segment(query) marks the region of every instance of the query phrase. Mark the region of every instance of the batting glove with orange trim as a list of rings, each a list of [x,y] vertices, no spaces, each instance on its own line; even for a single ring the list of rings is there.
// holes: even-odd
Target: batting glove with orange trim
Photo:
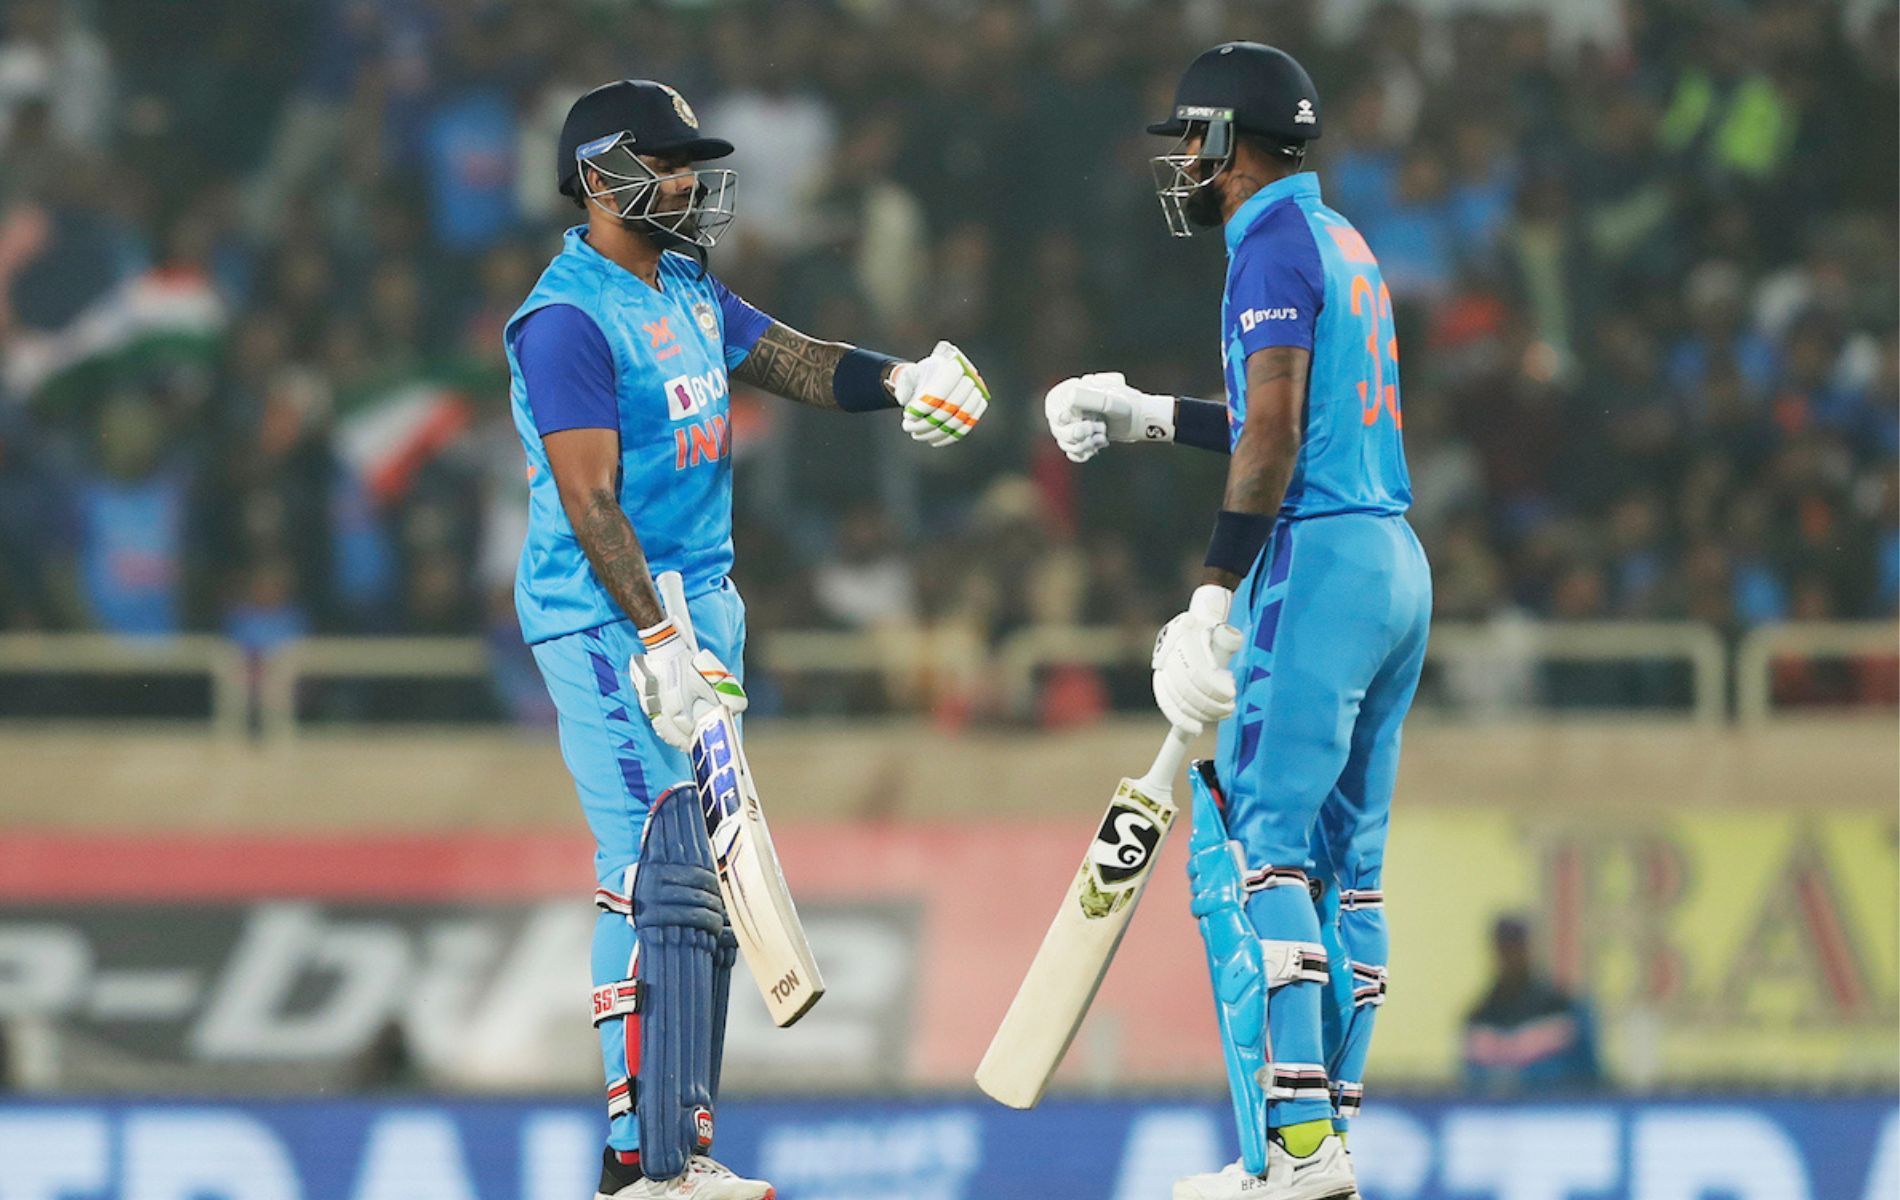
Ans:
[[[711,651],[703,648],[693,653],[670,619],[639,631],[645,652],[631,658],[628,671],[641,709],[663,741],[685,752],[690,750],[699,715],[704,707],[723,705],[735,715],[744,711],[749,701],[739,681]]]
[[[959,348],[946,341],[939,341],[930,356],[920,362],[903,364],[894,373],[891,380],[894,395],[903,411],[903,429],[916,440],[932,446],[945,446],[961,440],[978,422],[989,405],[989,390],[978,372]]]

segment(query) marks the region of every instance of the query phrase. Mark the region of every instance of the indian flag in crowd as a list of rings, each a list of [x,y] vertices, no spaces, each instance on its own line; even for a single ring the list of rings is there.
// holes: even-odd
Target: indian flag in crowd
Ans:
[[[103,295],[63,328],[52,331],[16,330],[0,363],[8,389],[43,406],[56,406],[96,393],[101,386],[148,366],[187,364],[209,367],[215,362],[228,321],[227,308],[208,278],[196,269],[159,267],[127,279]]]
[[[464,391],[432,380],[405,384],[339,414],[335,434],[338,453],[381,503],[388,503],[404,495],[418,470],[467,431],[472,419],[472,407]]]

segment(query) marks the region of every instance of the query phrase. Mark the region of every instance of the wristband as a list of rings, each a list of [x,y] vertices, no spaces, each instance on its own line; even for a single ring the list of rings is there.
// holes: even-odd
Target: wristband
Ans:
[[[665,618],[652,626],[637,631],[644,653],[651,654],[669,647],[681,641],[677,627],[671,618]]]
[[[1174,442],[1224,454],[1231,453],[1230,427],[1226,403],[1187,397],[1175,397],[1174,402]]]
[[[1248,574],[1272,533],[1276,520],[1275,515],[1223,510],[1219,512],[1204,563],[1208,567],[1243,577]]]
[[[883,381],[886,370],[902,361],[889,356],[855,347],[848,350],[838,364],[833,374],[833,395],[840,409],[853,414],[899,407],[896,399]]]

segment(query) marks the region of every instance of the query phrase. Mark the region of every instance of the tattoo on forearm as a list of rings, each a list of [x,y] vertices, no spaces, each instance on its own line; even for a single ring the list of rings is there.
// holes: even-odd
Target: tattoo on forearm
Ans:
[[[576,535],[599,580],[637,629],[658,624],[665,612],[649,578],[647,562],[635,531],[612,490],[600,487],[587,496],[584,510],[574,525]]]
[[[761,337],[747,358],[732,373],[733,380],[803,403],[823,408],[838,408],[832,386],[838,364],[852,347],[844,343],[828,342],[809,337],[775,321]]]

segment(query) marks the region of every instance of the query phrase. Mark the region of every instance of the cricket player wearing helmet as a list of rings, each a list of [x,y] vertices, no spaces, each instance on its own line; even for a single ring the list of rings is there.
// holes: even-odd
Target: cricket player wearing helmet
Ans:
[[[706,270],[706,254],[734,214],[735,172],[700,165],[732,153],[731,143],[704,134],[687,100],[663,83],[626,79],[597,88],[574,103],[561,132],[558,188],[586,213],[504,330],[514,419],[528,458],[530,521],[515,588],[519,620],[558,709],[560,742],[596,843],[599,917],[593,944],[593,1014],[603,1054],[610,1125],[600,1200],[770,1200],[770,1185],[741,1178],[709,1157],[735,941],[725,918],[687,754],[700,705],[743,710],[744,607],[727,574],[732,564],[730,380],[804,403],[854,413],[901,409],[904,429],[933,447],[961,441],[987,408],[987,389],[967,359],[946,341],[917,363],[804,336],[742,301]],[[698,653],[667,617],[653,577],[669,569],[682,573]]]
[[[1112,372],[1064,380],[1045,399],[1051,430],[1069,458],[1084,462],[1112,441],[1179,441],[1232,456],[1200,588],[1161,633],[1153,656],[1155,699],[1173,724],[1195,730],[1220,721],[1217,761],[1189,773],[1195,811],[1190,857],[1193,908],[1206,943],[1242,1153],[1238,1164],[1177,1183],[1175,1200],[1339,1200],[1357,1195],[1343,1133],[1358,1106],[1373,1017],[1385,997],[1387,948],[1380,875],[1403,720],[1417,688],[1431,607],[1428,564],[1404,514],[1410,502],[1389,295],[1373,253],[1348,220],[1322,204],[1317,176],[1302,169],[1307,144],[1321,134],[1318,94],[1306,72],[1285,52],[1241,41],[1208,49],[1182,75],[1172,114],[1149,131],[1175,139],[1171,151],[1154,159],[1158,195],[1173,234],[1220,226],[1229,252],[1222,318],[1226,403],[1143,394]]]

